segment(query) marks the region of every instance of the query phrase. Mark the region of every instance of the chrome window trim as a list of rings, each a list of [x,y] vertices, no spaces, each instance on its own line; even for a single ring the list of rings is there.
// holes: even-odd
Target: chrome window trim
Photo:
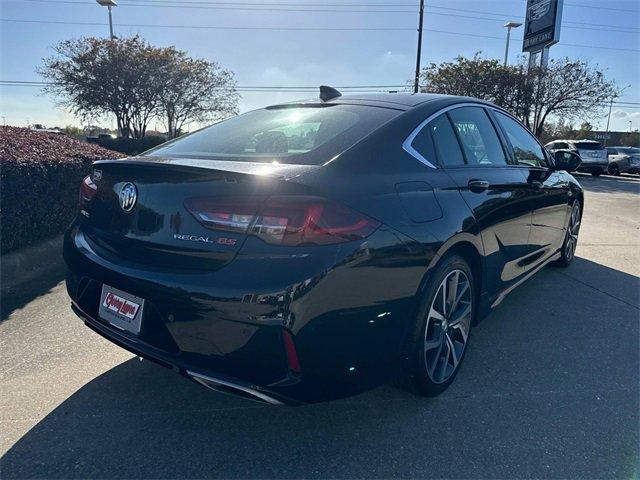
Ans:
[[[495,111],[506,115],[510,117],[525,128],[524,125],[509,113],[494,106],[481,103],[464,102],[448,106],[441,109],[431,115],[421,122],[409,135],[402,144],[402,148],[408,153],[416,159],[427,166],[434,169],[438,168],[437,163],[432,163],[412,147],[413,141],[426,125],[434,119],[443,114],[451,110],[464,107],[476,107],[494,110]],[[503,143],[501,138],[499,142]],[[513,166],[508,164],[507,164],[507,166]]]
[[[458,108],[470,106],[479,107],[483,107],[484,105],[477,103],[466,102],[452,105],[443,108],[434,113],[421,122],[409,135],[403,142],[402,147],[405,151],[422,163],[431,168],[436,169],[438,168],[436,163],[432,163],[423,156],[412,147],[413,141],[425,126],[434,119],[448,111]]]

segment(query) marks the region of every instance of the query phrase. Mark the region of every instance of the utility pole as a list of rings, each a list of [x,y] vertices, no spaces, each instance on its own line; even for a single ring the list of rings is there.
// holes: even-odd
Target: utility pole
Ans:
[[[610,103],[606,127],[606,132],[604,140],[604,146],[607,146],[609,135],[609,131],[610,121],[612,110],[613,100],[613,96],[610,101]]]
[[[424,0],[420,0],[419,16],[418,37],[417,51],[416,62],[416,67],[414,85],[414,93],[418,93],[419,89],[420,65],[421,55],[422,39],[423,27],[424,5]]]

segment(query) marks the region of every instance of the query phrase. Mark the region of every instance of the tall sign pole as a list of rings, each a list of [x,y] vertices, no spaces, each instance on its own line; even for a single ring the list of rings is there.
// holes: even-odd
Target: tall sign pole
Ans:
[[[522,52],[529,52],[529,72],[537,65],[537,56],[540,55],[535,97],[533,128],[535,134],[538,129],[540,120],[538,113],[538,106],[544,73],[548,63],[549,48],[560,40],[561,23],[564,0],[527,0],[527,5],[525,25],[525,32]]]
[[[416,63],[416,67],[414,83],[414,93],[418,93],[419,89],[420,66],[421,56],[422,39],[423,27],[424,5],[424,0],[420,0],[419,15],[418,38],[417,50]]]

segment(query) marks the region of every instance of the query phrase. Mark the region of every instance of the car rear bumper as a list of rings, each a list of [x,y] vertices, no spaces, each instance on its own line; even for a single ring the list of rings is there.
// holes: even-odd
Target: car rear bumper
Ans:
[[[414,309],[414,296],[425,271],[417,269],[390,268],[386,256],[378,266],[370,252],[359,247],[319,249],[317,255],[288,255],[279,257],[241,256],[217,271],[171,272],[103,258],[93,250],[78,226],[74,224],[65,235],[64,257],[68,266],[67,287],[75,311],[92,330],[137,355],[155,361],[211,388],[227,391],[273,403],[296,404],[328,400],[354,394],[388,381],[397,370],[403,336]],[[136,335],[120,330],[99,317],[98,308],[103,283],[145,299],[141,333]],[[302,371],[292,368],[283,337],[285,331],[291,334]],[[368,244],[384,246],[398,238],[381,229],[368,239]],[[389,279],[397,274],[402,281]]]
[[[184,376],[212,389],[226,393],[230,393],[266,403],[277,405],[300,405],[300,401],[285,397],[280,394],[238,379],[217,373],[213,376],[191,370],[192,366],[179,360],[163,351],[140,342],[136,342],[126,335],[87,314],[76,304],[72,302],[71,307],[74,313],[82,319],[89,328],[110,341],[138,356],[152,361],[164,367],[172,369]]]
[[[608,166],[608,161],[584,161],[584,159],[578,169],[578,171],[591,173],[592,172],[603,172],[607,170]]]

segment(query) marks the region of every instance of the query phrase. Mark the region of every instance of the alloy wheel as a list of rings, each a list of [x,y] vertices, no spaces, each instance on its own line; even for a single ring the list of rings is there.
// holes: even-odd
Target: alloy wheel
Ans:
[[[576,202],[573,207],[571,211],[571,215],[570,219],[567,233],[567,237],[565,247],[565,254],[567,261],[571,261],[575,254],[576,246],[577,248],[578,236],[581,222],[580,217],[580,208],[578,203]]]
[[[448,273],[439,286],[429,310],[425,329],[424,348],[425,363],[428,376],[433,383],[443,383],[451,377],[458,367],[467,344],[471,323],[473,307],[473,298],[471,284],[468,277],[462,270],[457,269]]]

